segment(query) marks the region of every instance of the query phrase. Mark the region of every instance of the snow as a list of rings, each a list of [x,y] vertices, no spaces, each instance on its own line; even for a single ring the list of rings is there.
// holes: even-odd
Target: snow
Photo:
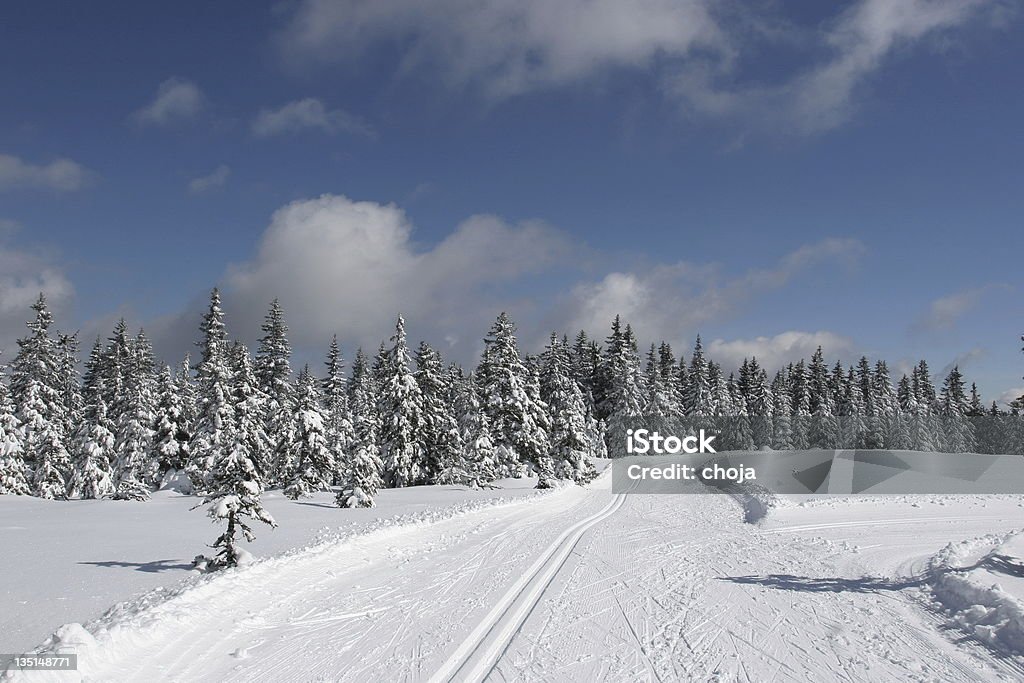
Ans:
[[[40,643],[62,623],[89,621],[112,605],[142,592],[173,585],[198,573],[193,570],[193,557],[206,551],[221,529],[195,507],[203,499],[160,490],[145,502],[100,500],[53,501],[24,496],[0,496],[0,544],[5,550],[0,576],[0,629],[3,652],[22,652]],[[350,534],[393,517],[433,516],[449,508],[463,509],[467,504],[537,495],[534,479],[496,481],[500,488],[472,490],[462,486],[429,486],[379,492],[375,508],[341,510],[334,503],[333,493],[318,493],[300,502],[291,502],[278,491],[265,493],[262,501],[280,525],[276,530],[262,525],[255,527],[256,540],[246,546],[255,555],[265,557],[306,546],[321,538],[340,533]]]
[[[79,652],[80,674],[34,674],[24,680],[354,680],[774,680],[933,681],[1022,680],[1024,672],[1020,646],[1024,496],[752,496],[710,494],[695,481],[693,495],[612,494],[609,475],[588,484],[534,492],[534,480],[509,480],[498,490],[440,486],[381,491],[374,509],[339,510],[326,492],[295,504],[272,492],[265,503],[281,524],[279,530],[259,529],[250,563],[204,576],[187,568],[200,540],[212,541],[215,530],[200,513],[186,510],[196,499],[161,491],[148,503],[83,501],[64,503],[0,496],[4,541],[30,535],[54,546],[4,543],[16,556],[5,567],[39,567],[39,572],[6,571],[3,585],[17,613],[0,617],[15,650],[30,648],[64,622],[43,649]]]

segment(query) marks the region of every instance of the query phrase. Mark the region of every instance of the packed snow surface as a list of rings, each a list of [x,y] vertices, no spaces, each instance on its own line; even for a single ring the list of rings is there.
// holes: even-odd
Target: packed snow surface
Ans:
[[[125,504],[94,503],[101,512],[82,524],[74,550],[55,550],[51,564],[72,563],[60,571],[87,590],[28,576],[25,567],[47,555],[17,557],[6,565],[5,585],[38,582],[32,603],[45,611],[51,632],[65,622],[44,648],[79,652],[80,672],[24,675],[24,680],[352,680],[639,680],[932,681],[1023,680],[1024,672],[1018,638],[1024,498],[1017,496],[792,497],[773,502],[767,515],[753,523],[732,496],[704,493],[689,495],[612,495],[608,475],[585,488],[571,486],[540,494],[528,490],[529,479],[497,492],[467,492],[443,486],[385,492],[378,508],[339,531],[339,511],[318,498],[303,506],[270,496],[268,507],[284,528],[304,526],[306,539],[264,530],[251,549],[258,558],[249,565],[176,583],[200,538],[212,536],[209,522],[173,532],[124,519],[148,540],[127,543],[119,539],[126,529],[110,511],[126,510]],[[127,595],[151,586],[118,584],[135,573],[169,586],[126,601],[102,616],[86,615],[82,593]],[[138,504],[139,513],[180,526],[182,499]],[[77,565],[90,544],[111,566]],[[38,536],[42,525],[19,513],[20,501],[6,509]],[[50,608],[45,598],[63,594],[74,609]],[[48,539],[71,541],[72,534],[54,524]],[[164,572],[139,569],[175,565]],[[316,535],[317,522],[332,529]],[[279,543],[302,547],[285,552]]]

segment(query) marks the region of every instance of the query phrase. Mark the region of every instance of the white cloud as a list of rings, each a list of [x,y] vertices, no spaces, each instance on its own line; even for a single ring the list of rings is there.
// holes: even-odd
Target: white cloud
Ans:
[[[561,0],[525,0],[507,1],[439,0],[428,5],[414,0],[304,0],[281,38],[283,47],[291,57],[353,61],[378,42],[399,42],[408,46],[404,59],[404,68],[426,67],[435,69],[452,86],[474,85],[499,98],[535,89],[588,79],[611,67],[643,67],[651,65],[660,55],[684,55],[695,49],[722,49],[720,31],[708,12],[707,3],[700,0]]]
[[[73,191],[81,189],[91,180],[93,174],[79,163],[65,158],[60,158],[47,164],[32,164],[12,155],[0,154],[0,191],[25,188],[38,189],[50,189],[58,191]]]
[[[782,258],[774,267],[729,276],[719,264],[697,264],[685,262],[656,266],[641,272],[612,272],[597,282],[583,283],[574,287],[558,315],[559,325],[571,330],[584,329],[591,332],[605,329],[609,321],[618,314],[631,323],[646,340],[690,338],[703,324],[727,317],[744,303],[762,292],[784,287],[795,275],[822,262],[853,263],[864,253],[864,246],[858,240],[831,238],[798,249]]]
[[[8,362],[15,349],[15,340],[25,334],[26,329],[24,323],[31,317],[30,305],[35,302],[40,292],[45,294],[51,307],[57,311],[61,311],[74,295],[74,288],[60,266],[52,256],[43,252],[19,248],[0,242],[0,349],[5,349],[4,362]]]
[[[1015,387],[1017,388],[1012,388],[1005,391],[998,397],[997,402],[1004,409],[1008,407],[1010,403],[1022,398],[1024,398],[1024,387]]]
[[[855,111],[858,91],[898,49],[910,47],[988,14],[995,24],[1002,4],[983,0],[860,0],[828,22],[807,30],[789,25],[770,10],[779,8],[773,2],[741,9],[708,0],[494,0],[439,0],[428,5],[414,0],[302,0],[281,37],[282,49],[293,59],[358,63],[359,57],[378,44],[403,45],[402,73],[432,73],[453,88],[474,87],[493,99],[514,96],[534,90],[592,81],[612,71],[624,69],[646,70],[662,83],[665,94],[689,112],[707,117],[739,119],[744,127],[812,134],[842,125]],[[799,64],[771,81],[751,79],[742,67],[765,57],[764,51],[782,47],[782,62]],[[794,47],[807,56],[793,61]]]
[[[477,215],[461,223],[447,238],[430,248],[416,245],[412,227],[403,211],[395,206],[353,201],[343,196],[326,195],[315,199],[294,202],[277,211],[262,237],[254,260],[230,267],[224,279],[225,304],[232,326],[243,335],[256,329],[270,301],[277,296],[284,305],[295,343],[320,349],[336,331],[342,339],[374,349],[379,341],[387,337],[399,311],[406,317],[412,334],[437,343],[446,338],[461,343],[454,356],[466,358],[475,354],[477,341],[503,306],[523,312],[529,309],[514,293],[527,277],[565,261],[571,246],[560,233],[537,221],[510,225],[493,216]]]
[[[221,164],[209,174],[195,178],[189,181],[188,186],[189,193],[194,194],[202,194],[217,189],[222,188],[227,182],[231,174],[231,170],[229,166]]]
[[[994,285],[967,289],[933,300],[929,305],[928,310],[917,319],[912,326],[912,330],[918,332],[932,332],[948,330],[953,328],[961,317],[974,308],[985,294],[1000,286]]]
[[[851,361],[856,352],[857,347],[851,338],[828,331],[807,332],[801,331],[788,331],[771,337],[761,337],[731,340],[715,339],[706,345],[706,351],[709,357],[727,368],[737,368],[745,358],[756,357],[762,367],[771,373],[792,362],[810,358],[820,345],[826,359]]]
[[[159,85],[155,98],[147,105],[133,113],[132,117],[135,122],[141,125],[152,125],[163,126],[193,119],[202,109],[205,103],[205,99],[201,91],[196,84],[188,80],[173,77],[166,80]]]
[[[306,98],[301,100],[290,102],[276,109],[263,108],[257,115],[252,124],[252,132],[259,137],[265,137],[311,129],[330,134],[341,132],[371,136],[374,132],[369,126],[353,115],[341,109],[330,110],[317,98]]]

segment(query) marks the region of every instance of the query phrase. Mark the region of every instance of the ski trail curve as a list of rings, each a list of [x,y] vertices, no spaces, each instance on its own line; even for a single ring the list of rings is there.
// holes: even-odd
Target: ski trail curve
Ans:
[[[607,505],[595,513],[569,527],[550,544],[527,571],[498,601],[491,610],[430,679],[430,683],[443,683],[454,680],[458,676],[458,681],[483,681],[490,672],[543,594],[546,588],[561,568],[582,536],[590,529],[616,512],[624,503],[627,494],[614,494]]]

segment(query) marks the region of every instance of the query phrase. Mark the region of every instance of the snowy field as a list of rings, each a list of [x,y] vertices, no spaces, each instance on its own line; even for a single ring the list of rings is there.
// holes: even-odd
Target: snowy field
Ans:
[[[1024,679],[1024,541],[1024,496],[915,496],[791,497],[777,501],[762,521],[746,524],[741,506],[726,495],[612,495],[608,475],[587,486],[537,493],[529,480],[505,481],[501,490],[473,492],[446,486],[384,491],[375,510],[338,510],[326,495],[296,504],[271,493],[266,500],[281,529],[260,529],[252,550],[259,562],[203,577],[187,567],[216,531],[201,511],[187,511],[194,499],[164,493],[147,503],[97,502],[60,503],[0,496],[4,548],[2,650],[27,650],[65,623],[47,648],[73,647],[80,653],[79,675],[32,673],[23,680],[435,680],[1008,681]]]

